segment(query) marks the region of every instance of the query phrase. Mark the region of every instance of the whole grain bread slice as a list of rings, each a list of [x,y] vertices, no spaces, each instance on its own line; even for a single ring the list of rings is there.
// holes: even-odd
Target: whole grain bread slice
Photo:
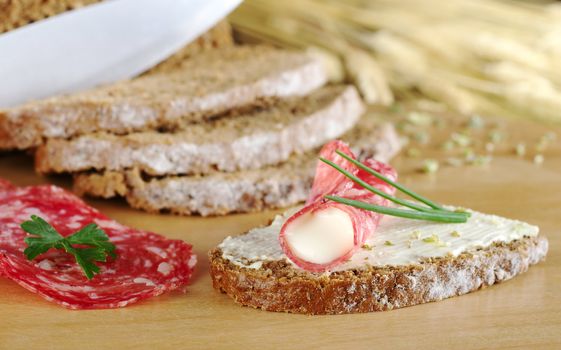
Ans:
[[[209,254],[211,274],[214,288],[226,294],[239,304],[268,311],[307,314],[312,315],[358,313],[391,310],[440,300],[469,293],[510,279],[528,270],[530,266],[544,260],[548,247],[548,241],[544,236],[525,238],[508,243],[497,243],[484,249],[464,253],[456,257],[439,258],[427,260],[415,265],[399,267],[370,267],[366,269],[348,271],[321,276],[298,271],[287,262],[279,261],[266,263],[259,269],[249,269],[238,266],[223,257],[220,249],[214,249]],[[432,294],[431,290],[441,290]]]
[[[436,301],[468,293],[509,279],[528,270],[529,266],[544,260],[548,250],[548,240],[536,231],[529,234],[521,233],[513,240],[494,240],[487,246],[470,245],[456,254],[443,254],[437,246],[428,255],[405,264],[371,264],[363,260],[364,252],[348,266],[332,272],[314,273],[297,268],[287,260],[278,246],[278,231],[283,221],[266,228],[256,229],[237,237],[228,237],[217,247],[209,252],[210,268],[214,288],[230,296],[238,304],[270,311],[309,314],[338,314],[383,311]],[[386,252],[377,251],[377,246],[369,246],[368,250],[372,257],[384,256],[388,259],[395,259]],[[426,249],[423,245],[431,244],[420,241],[415,245],[397,247],[394,254],[404,249]],[[514,231],[521,223],[512,224]],[[498,228],[490,224],[491,230]],[[395,228],[400,230],[401,224]]]
[[[18,107],[0,110],[0,149],[25,149],[41,145],[45,138],[65,138],[100,131],[120,134],[157,128],[173,129],[191,122],[198,122],[239,107],[263,104],[267,100],[291,96],[305,95],[326,83],[326,75],[320,62],[303,53],[285,50],[279,50],[265,46],[237,46],[206,51],[183,62],[175,69],[169,69],[87,91],[28,103]]]
[[[317,149],[306,153],[294,155],[282,164],[270,166],[259,169],[241,171],[232,173],[214,172],[205,176],[171,176],[151,178],[145,176],[137,169],[121,172],[107,171],[100,173],[82,173],[74,176],[74,189],[79,194],[106,198],[123,195],[132,207],[151,212],[169,211],[176,214],[185,215],[199,214],[204,216],[213,215],[223,215],[234,212],[250,212],[289,206],[305,200],[311,186],[317,160]],[[395,155],[401,147],[401,142],[392,125],[388,123],[382,124],[374,116],[364,115],[355,128],[343,135],[342,139],[352,144],[360,159],[375,157],[386,162]]]
[[[281,100],[270,107],[239,113],[237,117],[227,116],[204,123],[190,125],[187,129],[173,133],[163,133],[152,131],[122,135],[99,133],[84,135],[69,140],[53,139],[40,146],[36,153],[36,170],[41,173],[58,172],[74,172],[88,170],[124,170],[136,167],[148,175],[193,174],[205,174],[216,170],[230,172],[247,169],[254,169],[286,160],[292,153],[301,153],[319,146],[351,129],[359,119],[364,109],[363,105],[356,89],[351,86],[328,86],[315,91],[308,96]]]

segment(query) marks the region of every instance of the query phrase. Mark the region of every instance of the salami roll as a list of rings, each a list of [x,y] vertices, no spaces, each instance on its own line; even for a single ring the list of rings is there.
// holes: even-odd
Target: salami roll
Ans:
[[[310,196],[305,206],[287,220],[281,229],[279,237],[280,244],[286,256],[298,266],[308,271],[319,272],[330,270],[350,258],[364,243],[369,236],[373,234],[380,221],[382,214],[356,208],[324,199],[324,196],[329,194],[382,206],[389,205],[387,200],[361,187],[330,166],[322,162],[318,162],[315,178]],[[338,150],[356,159],[349,147],[341,141],[334,141],[325,145],[320,152],[320,156],[330,160],[367,183],[391,195],[395,192],[394,188],[370,174],[358,168],[334,152]],[[367,159],[363,163],[394,181],[398,179],[394,169],[387,165],[372,159]]]
[[[71,309],[94,309],[123,307],[129,304],[173,290],[184,287],[190,280],[196,259],[189,244],[179,240],[171,240],[157,234],[130,228],[111,220],[72,194],[58,187],[49,185],[18,188],[12,186],[8,183],[0,181],[0,274],[48,300]],[[37,215],[49,222],[62,236],[66,236],[93,222],[102,228],[116,247],[117,259],[110,258],[106,263],[97,263],[101,271],[90,280],[85,277],[81,269],[72,256],[61,250],[52,249],[30,261],[22,254],[26,246],[23,239],[28,235],[20,227],[21,223],[30,219],[30,215]]]

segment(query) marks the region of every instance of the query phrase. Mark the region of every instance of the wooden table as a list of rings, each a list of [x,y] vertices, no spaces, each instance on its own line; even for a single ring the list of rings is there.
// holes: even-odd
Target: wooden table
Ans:
[[[387,312],[351,315],[314,317],[266,312],[237,306],[228,297],[212,290],[208,269],[207,251],[229,235],[241,233],[254,226],[264,224],[273,216],[273,212],[227,216],[219,218],[182,217],[148,214],[128,208],[121,200],[87,200],[94,206],[124,224],[161,233],[169,237],[183,239],[193,244],[200,260],[193,282],[186,294],[172,293],[122,309],[91,311],[69,311],[47,302],[6,279],[0,279],[0,348],[12,349],[21,348],[109,348],[268,348],[292,347],[315,348],[426,348],[449,349],[522,347],[527,348],[561,348],[561,142],[561,129],[519,121],[500,122],[509,132],[511,145],[517,140],[528,140],[530,145],[548,130],[554,130],[558,136],[557,142],[545,152],[545,162],[541,165],[534,164],[529,157],[518,158],[510,151],[500,152],[488,166],[443,167],[436,174],[423,174],[415,171],[421,159],[428,155],[443,159],[444,153],[429,145],[421,158],[398,157],[393,164],[400,170],[402,182],[439,201],[524,220],[539,225],[551,243],[547,261],[511,281],[471,294],[438,302]],[[34,174],[30,157],[16,153],[0,155],[0,175],[20,185],[52,182],[69,187],[69,178],[42,178]],[[435,134],[446,135],[450,130],[446,126]]]

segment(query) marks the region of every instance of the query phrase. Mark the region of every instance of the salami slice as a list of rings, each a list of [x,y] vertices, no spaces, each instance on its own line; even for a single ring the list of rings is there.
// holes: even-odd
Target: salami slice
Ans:
[[[0,178],[0,196],[1,194],[1,193],[14,188],[16,187],[8,181],[4,179]]]
[[[318,161],[316,168],[314,179],[310,193],[306,202],[308,204],[315,202],[326,194],[332,193],[343,190],[345,186],[350,186],[352,182],[351,182],[342,174],[330,166],[320,161]],[[334,152],[338,150],[346,154],[355,158],[353,153],[348,145],[342,141],[338,140],[335,140],[324,145],[320,152],[319,157],[327,159],[338,165],[342,168],[356,175],[357,170],[354,165],[342,157],[339,156]]]
[[[108,218],[72,194],[60,188],[51,185],[17,188],[0,180],[0,274],[50,301],[71,309],[91,309],[123,307],[129,304],[185,286],[189,282],[196,260],[190,245],[180,240],[171,240],[156,234],[126,227]],[[69,235],[86,225],[93,222],[97,224],[106,232],[111,242],[115,244],[118,258],[99,265],[101,272],[88,281],[72,256],[62,251],[52,249],[31,261],[27,260],[23,253],[26,246],[24,240],[27,234],[20,228],[20,224],[29,219],[32,214],[45,218],[63,236]]]
[[[374,232],[380,221],[382,215],[377,213],[360,209],[323,199],[324,195],[333,194],[338,196],[384,206],[388,205],[388,200],[372,193],[353,182],[336,170],[321,161],[317,167],[312,191],[305,207],[289,218],[282,227],[279,237],[280,244],[287,257],[298,266],[308,271],[321,272],[329,270],[350,258],[364,243],[369,236]],[[287,233],[292,225],[296,224],[301,220],[332,208],[336,208],[347,214],[352,224],[353,236],[353,246],[330,261],[322,263],[311,262],[298,256],[288,240]],[[320,156],[334,162],[357,177],[375,187],[391,195],[395,194],[395,189],[386,183],[358,168],[335,153],[338,149],[356,160],[356,158],[347,145],[340,141],[333,141],[322,148]],[[367,159],[363,163],[393,180],[397,180],[397,174],[392,167],[372,159]]]

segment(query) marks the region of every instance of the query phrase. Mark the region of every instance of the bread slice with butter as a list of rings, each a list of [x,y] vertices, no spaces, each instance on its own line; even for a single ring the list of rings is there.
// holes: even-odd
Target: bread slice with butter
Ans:
[[[359,252],[348,261],[332,271],[324,273],[313,273],[300,269],[290,262],[282,252],[278,239],[280,228],[289,215],[277,216],[269,226],[252,230],[245,234],[227,238],[209,253],[211,272],[214,288],[226,294],[242,305],[270,311],[310,314],[340,314],[390,310],[439,300],[468,293],[509,279],[525,271],[532,265],[544,260],[548,250],[548,241],[539,231],[538,227],[518,221],[472,211],[472,215],[466,224],[446,224],[390,217],[384,217],[380,226]]]
[[[307,152],[293,155],[286,161],[280,164],[267,166],[260,169],[247,170],[229,173],[213,172],[204,176],[178,176],[148,177],[142,174],[137,168],[125,171],[85,172],[74,176],[74,189],[77,194],[108,198],[122,195],[132,207],[152,212],[167,211],[182,215],[200,214],[204,216],[213,215],[222,215],[234,212],[250,212],[293,205],[305,200],[309,192],[313,179],[318,149]],[[353,148],[360,159],[373,157],[386,162],[400,151],[401,142],[393,126],[388,123],[382,123],[372,115],[363,116],[355,127],[343,135],[342,139],[353,143]]]
[[[250,106],[261,106],[272,100],[294,96],[303,96],[324,85],[327,79],[321,62],[301,52],[280,50],[265,46],[235,46],[206,51],[181,62],[177,68],[167,69],[132,79],[73,94],[30,102],[21,106],[0,110],[0,149],[26,149],[41,145],[45,139],[64,139],[90,133],[103,131],[115,134],[126,134],[134,131],[153,130],[171,130],[183,127],[191,123],[202,122],[229,111]]]

